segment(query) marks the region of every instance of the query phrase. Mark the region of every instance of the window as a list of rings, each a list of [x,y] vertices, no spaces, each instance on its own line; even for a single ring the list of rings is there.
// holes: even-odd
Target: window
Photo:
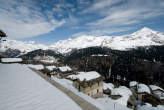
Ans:
[[[97,93],[99,93],[99,89],[97,89]]]

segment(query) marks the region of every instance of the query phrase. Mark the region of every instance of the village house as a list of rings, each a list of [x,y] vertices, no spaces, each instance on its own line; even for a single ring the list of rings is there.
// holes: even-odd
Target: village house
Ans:
[[[111,83],[103,83],[103,93],[109,95],[111,95],[112,90],[114,89],[114,85]]]
[[[79,91],[84,93],[94,98],[101,97],[103,92],[103,79],[98,72],[94,71],[89,71],[91,72],[78,72],[78,74],[76,75],[70,75],[66,78],[73,80],[73,86],[79,90]]]
[[[55,72],[53,72],[57,70],[57,67],[55,65],[51,65],[49,66],[45,66],[44,71],[43,69],[43,73],[49,75],[47,76],[55,75]]]
[[[27,66],[31,68],[39,71],[44,70],[44,66],[40,64],[36,65],[30,64]]]
[[[134,98],[130,89],[124,86],[119,86],[118,88],[114,88],[112,91],[111,95],[109,96],[114,100],[119,100],[119,101],[121,104],[133,109],[134,109],[135,105],[135,98]]]
[[[58,78],[65,78],[69,75],[71,75],[73,71],[72,70],[69,66],[66,65],[66,66],[57,67],[55,70],[56,71],[51,72],[50,75],[54,75]]]
[[[137,88],[138,82],[134,81],[132,81],[129,83],[129,87],[132,92],[134,97],[137,98]]]
[[[164,89],[161,88],[157,86],[153,85],[149,85],[150,88],[153,95],[157,96],[164,105]]]
[[[148,94],[151,94],[150,90],[148,86],[144,84],[137,84],[137,100],[142,101],[140,102],[144,101],[144,100]]]

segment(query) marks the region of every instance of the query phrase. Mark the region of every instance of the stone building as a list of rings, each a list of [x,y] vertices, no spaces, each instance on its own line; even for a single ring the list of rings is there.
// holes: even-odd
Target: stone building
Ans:
[[[143,84],[137,84],[137,100],[142,101],[143,101],[146,96],[147,98],[147,95],[151,94],[150,89],[147,85]]]
[[[73,74],[73,70],[68,66],[67,65],[65,66],[57,67],[57,69],[49,74],[54,75],[58,78],[65,78],[69,75]]]
[[[149,85],[150,88],[153,95],[160,99],[160,100],[162,103],[163,105],[164,103],[164,89],[161,88],[157,86],[153,85]]]
[[[101,97],[103,93],[103,79],[98,72],[94,71],[89,71],[91,72],[80,72],[76,75],[70,75],[66,78],[72,79],[70,80],[73,80],[73,86],[78,89],[78,91],[82,92],[94,98]]]

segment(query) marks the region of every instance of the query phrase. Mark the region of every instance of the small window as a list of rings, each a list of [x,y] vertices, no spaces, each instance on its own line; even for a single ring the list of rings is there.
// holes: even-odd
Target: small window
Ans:
[[[97,93],[99,93],[99,89],[97,89]]]

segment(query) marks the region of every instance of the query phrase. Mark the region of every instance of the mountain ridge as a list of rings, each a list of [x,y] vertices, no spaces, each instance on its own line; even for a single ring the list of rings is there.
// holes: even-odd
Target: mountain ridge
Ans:
[[[127,50],[131,48],[134,48],[142,46],[162,45],[164,45],[164,34],[153,30],[149,28],[145,27],[133,33],[128,35],[118,36],[98,36],[84,35],[74,38],[70,38],[66,40],[61,40],[49,46],[48,46],[41,44],[37,44],[34,42],[25,42],[13,40],[7,40],[7,41],[2,43],[2,46],[1,51],[4,51],[10,48],[13,49],[17,49],[21,51],[23,53],[27,53],[34,50],[41,49],[45,50],[49,49],[64,54],[68,53],[75,49],[80,49],[90,47],[98,46],[103,47],[107,47],[116,50]]]

